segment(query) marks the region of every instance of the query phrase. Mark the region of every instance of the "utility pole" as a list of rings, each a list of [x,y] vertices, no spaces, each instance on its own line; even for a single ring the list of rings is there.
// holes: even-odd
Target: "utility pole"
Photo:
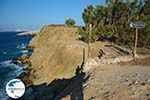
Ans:
[[[134,52],[134,56],[133,54],[134,60],[136,58],[137,54],[137,48],[138,36],[138,30],[139,32],[138,28],[136,28],[136,32],[135,41]],[[139,20],[139,16],[137,16],[137,20]]]

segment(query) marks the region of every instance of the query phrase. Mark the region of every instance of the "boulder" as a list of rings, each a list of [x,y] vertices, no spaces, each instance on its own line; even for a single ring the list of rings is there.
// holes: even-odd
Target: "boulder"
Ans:
[[[29,59],[29,56],[26,54],[21,55],[18,59],[20,61],[22,62],[20,63],[27,64],[31,65],[31,63]]]
[[[12,64],[19,64],[20,63],[18,59],[19,58],[15,58],[9,63]]]
[[[24,72],[20,74],[17,78],[18,78],[22,80],[26,87],[30,86],[32,83],[31,78],[30,80],[31,75],[28,73]]]

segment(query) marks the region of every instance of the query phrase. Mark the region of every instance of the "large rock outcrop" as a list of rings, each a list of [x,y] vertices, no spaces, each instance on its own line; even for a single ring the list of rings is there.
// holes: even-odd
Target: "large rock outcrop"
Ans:
[[[42,28],[40,32],[31,40],[29,46],[34,48],[34,50],[30,58],[31,63],[32,65],[31,67],[33,70],[31,74],[34,74],[35,78],[33,79],[33,83],[36,84],[45,83],[43,82],[50,83],[53,79],[69,78],[75,75],[75,71],[78,65],[81,65],[83,57],[83,48],[87,48],[86,44],[80,41],[75,40],[78,36],[77,32],[77,28],[70,28],[63,26],[50,26],[50,25]]]

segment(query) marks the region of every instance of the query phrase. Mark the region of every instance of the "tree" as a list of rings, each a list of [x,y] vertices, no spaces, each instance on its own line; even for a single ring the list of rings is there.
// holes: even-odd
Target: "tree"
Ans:
[[[122,2],[124,0],[105,0],[106,4],[107,4],[111,3],[109,4],[113,3],[113,4],[117,2]]]
[[[89,24],[92,24],[94,20],[92,19],[94,18],[93,15],[94,7],[92,5],[88,5],[86,9],[84,9],[84,11],[82,15],[83,20],[87,27]]]
[[[150,34],[149,36],[150,30],[150,5],[150,0],[106,0],[107,5],[106,6],[98,5],[95,7],[92,5],[87,6],[84,10],[82,17],[85,24],[85,27],[80,29],[81,37],[82,35],[83,40],[88,40],[89,24],[92,24],[92,42],[96,41],[97,39],[97,37],[105,36],[106,39],[116,43],[116,44],[123,45],[134,45],[135,30],[130,28],[129,26],[131,22],[145,22],[145,27],[144,29],[140,29],[138,44],[140,46],[150,47]],[[139,18],[139,20],[137,20],[137,16],[141,16]]]
[[[66,20],[65,23],[68,27],[74,27],[76,22],[72,19],[71,20],[70,18]]]

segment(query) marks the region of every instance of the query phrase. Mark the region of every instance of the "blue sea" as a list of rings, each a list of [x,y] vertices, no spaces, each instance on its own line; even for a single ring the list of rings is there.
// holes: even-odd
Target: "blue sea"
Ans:
[[[5,87],[8,81],[14,78],[20,74],[23,70],[22,69],[26,66],[21,65],[17,65],[9,63],[12,61],[12,59],[16,58],[21,55],[24,54],[30,54],[29,50],[27,49],[27,45],[29,41],[30,41],[32,37],[30,36],[17,36],[16,34],[20,33],[18,32],[0,32],[0,100],[5,100],[7,97],[7,95],[5,91]]]

